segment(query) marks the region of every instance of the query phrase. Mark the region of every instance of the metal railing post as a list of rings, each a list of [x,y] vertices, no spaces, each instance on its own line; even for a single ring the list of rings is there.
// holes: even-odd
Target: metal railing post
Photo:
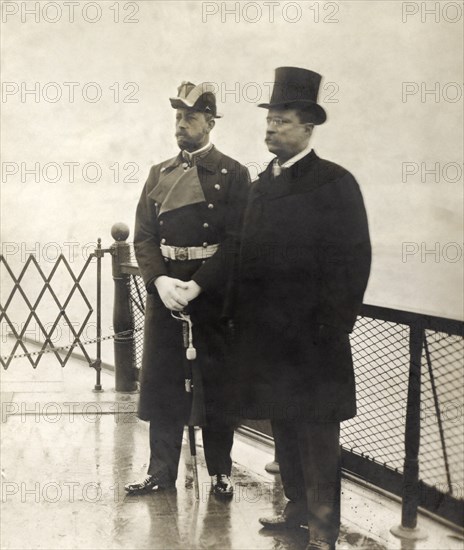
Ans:
[[[276,452],[274,449],[274,460],[270,462],[265,465],[265,471],[272,474],[278,474],[280,473],[280,469],[279,464],[277,458]]]
[[[129,235],[129,229],[125,224],[117,223],[112,226],[111,234],[115,241],[112,246],[112,273],[115,287],[113,315],[113,323],[115,335],[114,340],[115,375],[115,391],[120,392],[132,392],[137,390],[135,364],[136,366],[135,349],[134,326],[130,295],[130,276],[122,271],[121,264],[130,262],[130,246],[126,241]]]
[[[101,331],[101,260],[104,253],[101,247],[101,239],[98,237],[97,247],[94,253],[97,261],[97,273],[96,314],[96,335],[97,339],[96,346],[96,359],[92,365],[95,369],[96,373],[96,380],[93,392],[99,392],[103,391],[101,383]]]
[[[391,528],[391,533],[398,537],[411,540],[419,540],[427,538],[426,534],[417,527],[417,511],[420,497],[419,472],[419,456],[421,421],[421,363],[424,340],[424,329],[421,322],[410,324],[410,332],[409,345],[410,357],[407,404],[405,430],[405,453],[402,498],[402,512],[401,525]]]

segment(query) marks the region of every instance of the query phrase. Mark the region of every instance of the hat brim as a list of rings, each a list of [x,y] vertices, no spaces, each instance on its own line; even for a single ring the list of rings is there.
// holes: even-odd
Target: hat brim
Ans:
[[[327,116],[326,112],[323,107],[316,103],[312,101],[296,100],[289,100],[289,101],[274,103],[266,103],[258,104],[258,107],[267,109],[276,108],[296,108],[301,107],[306,109],[310,108],[314,116],[313,124],[318,125],[323,124],[327,120]]]
[[[195,109],[193,105],[186,101],[180,98],[176,97],[174,98],[170,97],[169,100],[173,109],[179,109],[184,108],[193,110],[206,114],[211,114],[213,113],[208,113],[205,111],[197,109]],[[212,117],[217,118],[222,118],[223,114],[217,113]]]

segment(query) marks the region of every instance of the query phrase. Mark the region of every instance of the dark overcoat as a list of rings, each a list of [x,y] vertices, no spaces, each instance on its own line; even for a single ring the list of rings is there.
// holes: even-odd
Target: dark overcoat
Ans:
[[[269,166],[252,185],[245,216],[240,255],[239,279],[234,308],[236,339],[236,353],[232,375],[235,398],[233,412],[247,418],[279,418],[322,422],[348,419],[356,414],[355,382],[349,338],[362,302],[370,271],[371,251],[367,219],[360,189],[354,177],[342,167],[322,159],[312,151],[275,179]]]
[[[178,179],[185,167],[181,155],[152,167],[137,208],[134,238],[134,246],[137,260],[147,291],[144,333],[144,341],[138,414],[141,419],[149,420],[155,417],[168,422],[181,420],[187,423],[190,405],[185,391],[184,378],[185,354],[182,337],[182,323],[174,319],[162,302],[153,283],[157,276],[166,275],[187,281],[193,279],[204,291],[189,304],[188,311],[193,322],[193,336],[198,358],[194,366],[202,375],[206,412],[214,416],[222,402],[221,388],[224,384],[224,352],[225,341],[224,326],[221,321],[225,290],[229,281],[249,186],[249,176],[246,168],[213,147],[209,153],[196,161],[196,166],[186,178]],[[180,247],[198,247],[219,244],[219,250],[207,260],[166,260],[159,249],[161,244]]]

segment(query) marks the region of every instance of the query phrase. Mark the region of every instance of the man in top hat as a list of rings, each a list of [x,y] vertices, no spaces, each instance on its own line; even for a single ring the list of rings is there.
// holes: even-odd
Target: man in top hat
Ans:
[[[259,520],[268,529],[309,525],[309,549],[334,549],[340,525],[340,479],[341,475],[339,442],[340,422],[356,415],[355,384],[349,338],[362,302],[370,270],[371,250],[366,214],[360,189],[354,177],[343,167],[318,157],[309,144],[314,126],[326,122],[326,112],[317,102],[321,75],[303,68],[281,67],[276,70],[275,83],[270,103],[258,106],[268,109],[266,139],[267,148],[277,156],[252,185],[244,220],[239,260],[239,270],[234,313],[238,353],[233,374],[238,413],[244,417],[258,419],[270,418],[284,491],[288,502],[282,514]]]
[[[152,492],[175,486],[184,427],[191,413],[188,395],[185,390],[185,355],[182,324],[172,314],[186,310],[193,324],[193,344],[198,353],[194,366],[194,394],[203,393],[206,420],[203,429],[204,453],[214,493],[229,498],[234,490],[230,480],[234,425],[222,412],[226,381],[224,373],[224,328],[220,321],[226,288],[241,223],[249,181],[248,170],[235,160],[221,153],[210,141],[210,134],[220,116],[216,109],[216,100],[207,83],[196,85],[184,81],[178,89],[178,96],[169,100],[176,111],[175,134],[180,151],[178,155],[152,167],[138,203],[135,226],[134,245],[137,260],[147,291],[143,356],[140,385],[139,417],[150,422],[150,459],[147,476],[143,481],[126,485],[126,490],[132,494]]]

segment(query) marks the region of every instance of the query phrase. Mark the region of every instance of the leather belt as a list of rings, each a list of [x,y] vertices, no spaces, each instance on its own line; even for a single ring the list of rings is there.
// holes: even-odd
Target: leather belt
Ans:
[[[192,260],[200,260],[209,258],[216,252],[219,246],[218,244],[209,245],[205,247],[201,246],[197,247],[183,247],[171,246],[163,244],[160,244],[161,253],[164,258],[181,261]]]

